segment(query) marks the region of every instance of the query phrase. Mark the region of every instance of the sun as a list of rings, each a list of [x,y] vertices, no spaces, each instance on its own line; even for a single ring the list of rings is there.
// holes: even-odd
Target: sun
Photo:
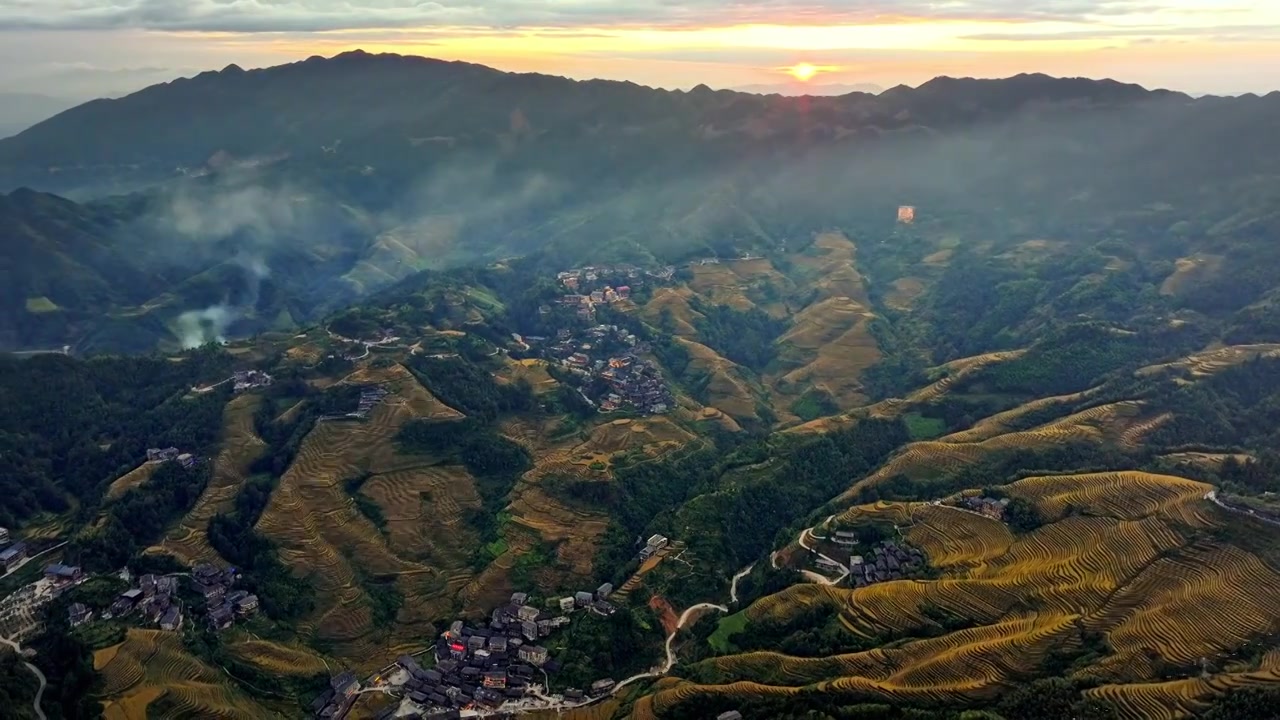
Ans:
[[[819,71],[820,69],[808,63],[800,63],[793,66],[786,71],[801,82],[806,82],[813,78]]]

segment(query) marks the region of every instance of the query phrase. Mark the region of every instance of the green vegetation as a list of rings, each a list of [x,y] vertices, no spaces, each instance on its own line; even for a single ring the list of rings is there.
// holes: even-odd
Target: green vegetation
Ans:
[[[783,320],[775,319],[755,308],[743,312],[727,306],[693,302],[693,309],[702,315],[694,322],[702,342],[733,362],[758,371],[765,369],[777,356],[775,340],[784,333],[788,324]]]
[[[346,492],[352,499],[356,506],[358,511],[374,524],[379,530],[385,533],[387,528],[385,515],[380,505],[371,498],[361,492],[363,486],[373,475],[369,473],[364,473],[358,476],[344,481],[343,485]]]
[[[739,612],[720,618],[714,632],[706,640],[715,652],[722,654],[738,651],[739,649],[732,641],[733,636],[744,631],[747,625],[747,620],[745,612]]]
[[[229,395],[229,387],[192,398],[184,397],[192,385],[230,374],[230,356],[216,350],[205,349],[188,353],[180,363],[161,357],[109,357],[80,361],[60,355],[43,355],[24,360],[0,355],[0,526],[20,528],[26,520],[41,512],[65,513],[75,498],[82,521],[96,514],[108,484],[144,460],[147,447],[173,447],[205,456],[214,449],[221,428],[221,410]]]
[[[903,421],[906,425],[912,440],[925,440],[934,438],[944,434],[948,428],[945,421],[938,418],[928,417],[916,412],[911,412],[903,416]]]
[[[795,413],[803,421],[808,421],[838,413],[841,410],[829,393],[816,388],[812,388],[804,393],[801,397],[794,401],[790,407],[791,412]]]

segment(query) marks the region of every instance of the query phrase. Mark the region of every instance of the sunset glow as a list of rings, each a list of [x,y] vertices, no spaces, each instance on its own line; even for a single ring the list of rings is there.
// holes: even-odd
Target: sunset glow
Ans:
[[[814,88],[826,84],[918,84],[938,75],[1000,77],[1025,72],[1112,78],[1157,87],[1223,93],[1270,90],[1268,78],[1280,77],[1280,3],[1224,3],[1220,0],[1027,0],[1017,3],[995,0],[872,0],[862,3],[811,0],[779,6],[714,0],[682,5],[653,0],[577,0],[570,4],[536,0],[439,0],[429,3],[299,0],[282,3],[226,3],[213,0],[153,0],[90,10],[75,0],[51,0],[47,3],[0,3],[0,89],[44,91],[77,81],[115,92],[235,63],[247,69],[358,49],[481,63],[505,70],[632,81],[653,86],[687,88],[702,82],[719,88],[777,81],[780,74]],[[798,53],[820,54],[821,65],[812,57],[798,62]]]
[[[801,63],[789,68],[788,73],[801,82],[806,82],[813,78],[818,72],[818,68],[808,63]]]

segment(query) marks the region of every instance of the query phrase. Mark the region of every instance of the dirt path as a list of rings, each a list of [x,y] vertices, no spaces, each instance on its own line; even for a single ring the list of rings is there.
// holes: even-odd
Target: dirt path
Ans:
[[[47,717],[42,709],[42,699],[47,686],[47,681],[41,670],[34,665],[21,659],[21,646],[15,641],[4,637],[0,637],[0,643],[10,647],[17,653],[20,660],[27,670],[35,675],[39,683],[39,687],[33,702],[33,708],[36,715],[39,720],[47,720]]]

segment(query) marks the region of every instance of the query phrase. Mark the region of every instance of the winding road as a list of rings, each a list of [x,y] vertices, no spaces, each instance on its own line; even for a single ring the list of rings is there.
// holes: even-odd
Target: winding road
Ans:
[[[1226,510],[1253,518],[1272,525],[1280,527],[1280,521],[1248,509],[1241,508],[1230,505],[1223,501],[1218,499],[1216,488],[1207,493],[1203,498]]]
[[[47,717],[42,709],[42,699],[47,686],[47,681],[41,670],[34,665],[22,659],[21,651],[21,646],[15,641],[4,637],[0,637],[0,643],[13,649],[22,663],[29,671],[35,675],[39,682],[39,687],[33,702],[33,709],[36,715],[39,720],[47,720]]]

